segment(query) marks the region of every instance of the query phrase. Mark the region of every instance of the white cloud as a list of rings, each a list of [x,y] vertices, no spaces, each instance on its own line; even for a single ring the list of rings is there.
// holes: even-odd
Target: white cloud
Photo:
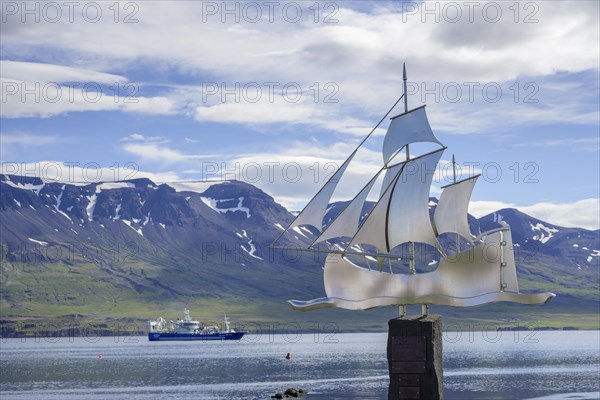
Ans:
[[[134,134],[129,135],[120,139],[121,142],[133,142],[156,143],[165,143],[169,141],[169,140],[164,137],[160,136],[153,136],[147,137],[143,135],[138,133],[134,133]]]
[[[58,83],[74,82],[81,83],[116,84],[114,83],[122,84],[128,82],[125,77],[118,75],[100,72],[92,70],[53,64],[3,60],[0,60],[0,68],[2,77],[11,80],[32,82],[45,83],[53,82]]]
[[[135,133],[121,139],[121,141],[129,141],[140,140],[144,140],[145,138],[144,136],[140,134]]]
[[[10,134],[0,133],[0,158],[4,159],[9,156],[13,157],[20,153],[28,152],[33,147],[41,147],[53,144],[59,141],[58,137],[50,135],[35,135],[24,132],[12,133]]]
[[[430,14],[424,24],[421,9],[413,15],[401,14],[402,3],[383,3],[358,6],[354,3],[340,3],[334,24],[314,22],[307,2],[303,21],[288,24],[278,13],[272,23],[264,19],[256,23],[222,23],[220,13],[207,19],[201,2],[140,2],[137,23],[114,23],[111,3],[101,3],[105,17],[97,23],[83,21],[79,12],[73,24],[63,19],[58,23],[21,23],[20,15],[10,16],[3,26],[3,51],[2,74],[3,93],[2,118],[47,117],[77,112],[112,111],[149,115],[181,115],[201,122],[234,123],[262,129],[303,124],[314,128],[318,136],[325,130],[348,133],[349,146],[294,143],[288,147],[235,156],[225,162],[297,162],[305,175],[299,183],[259,181],[261,188],[298,207],[319,189],[327,162],[341,163],[352,149],[355,138],[364,136],[401,93],[402,61],[407,62],[410,81],[431,85],[453,83],[475,82],[480,85],[473,103],[464,99],[456,104],[415,93],[410,99],[411,108],[426,101],[433,129],[458,134],[491,133],[521,125],[598,124],[598,70],[599,50],[597,2],[535,2],[537,23],[522,23],[527,11],[522,8],[519,22],[514,21],[513,2],[494,2],[504,8],[501,22],[487,23],[482,17],[483,3],[477,3],[475,21],[469,23],[465,6],[459,23],[435,22]],[[96,82],[104,85],[133,83],[146,94],[131,104],[124,95],[114,97],[109,91],[97,101],[90,101],[80,89],[75,89],[71,100],[68,88],[62,85],[60,101],[24,101],[20,93],[9,95],[6,89],[56,81]],[[198,170],[194,164],[218,155],[193,155],[184,145],[195,139],[186,138],[182,144],[162,145],[162,140],[136,133],[119,143],[119,148],[141,160],[167,166],[178,164]],[[268,101],[265,95],[255,104],[243,98],[238,102],[222,102],[220,94],[204,99],[201,83],[225,84],[229,88],[254,82],[265,88],[264,82],[276,82],[275,101]],[[522,86],[529,81],[538,84],[540,103],[513,102],[512,82],[518,80],[521,98],[530,92]],[[490,82],[500,82],[505,94],[499,103],[482,102],[481,85]],[[297,103],[286,102],[281,95],[282,86],[293,81],[303,88],[303,99]],[[352,183],[356,189],[371,174],[357,169]],[[550,133],[540,146],[555,147],[564,144]],[[368,172],[380,154],[367,155],[363,162]],[[310,178],[317,161],[321,169],[319,179]],[[573,141],[581,149],[596,144]],[[337,84],[337,90],[326,90],[327,83]],[[325,103],[326,96],[333,96],[337,103]],[[433,2],[430,6],[446,7],[444,2]],[[45,63],[19,62],[33,58]],[[384,134],[386,121],[375,135]]]
[[[596,137],[594,138],[576,138],[554,139],[541,140],[533,142],[513,144],[516,147],[556,147],[569,148],[570,150],[574,150],[594,152],[598,152],[600,148],[600,137]]]
[[[526,206],[522,206],[510,203],[495,201],[471,201],[469,208],[469,212],[473,215],[478,218],[503,208],[515,208],[520,211],[539,219],[564,227],[578,227],[593,230],[600,229],[600,199],[596,198],[590,198],[568,203],[542,202]]]
[[[42,146],[54,143],[59,139],[55,136],[41,135],[34,135],[26,133],[20,133],[18,134],[0,134],[0,140],[1,146],[13,145],[28,146]]]
[[[121,148],[126,152],[137,156],[141,161],[157,163],[163,165],[170,165],[180,163],[200,162],[205,159],[210,158],[220,157],[223,155],[217,154],[203,154],[199,155],[191,154],[186,154],[176,149],[171,148],[163,144],[154,142],[148,142],[144,143],[127,143]]]
[[[146,97],[142,96],[134,97],[124,96],[114,91],[105,91],[99,86],[94,85],[89,87],[82,85],[61,85],[53,83],[44,83],[10,79],[2,77],[0,81],[2,88],[2,107],[0,111],[0,118],[48,117],[72,112],[93,111],[119,111],[148,114],[167,115],[175,113],[175,101],[165,97]]]
[[[99,71],[133,70],[147,64],[187,76],[227,84],[277,82],[280,86],[297,81],[314,98],[314,83],[320,89],[317,104],[302,103],[297,105],[207,104],[195,88],[184,85],[181,91],[170,89],[161,95],[131,107],[125,106],[49,107],[50,113],[42,108],[11,112],[11,116],[48,115],[69,111],[119,109],[127,112],[190,113],[200,120],[252,124],[275,123],[308,123],[334,130],[361,131],[366,124],[355,115],[380,115],[397,97],[401,90],[401,61],[408,62],[410,81],[431,83],[497,82],[510,84],[513,80],[532,79],[539,84],[539,78],[555,76],[559,72],[576,73],[599,70],[598,2],[536,2],[536,11],[521,9],[516,22],[513,3],[491,2],[502,6],[502,19],[492,23],[483,15],[484,3],[477,3],[473,21],[469,21],[469,10],[459,2],[463,14],[458,22],[449,22],[443,13],[428,15],[422,12],[427,3],[421,4],[414,14],[402,13],[402,4],[382,3],[354,10],[352,3],[341,5],[335,16],[337,23],[323,24],[324,10],[318,23],[314,23],[312,11],[305,6],[305,17],[298,24],[283,21],[280,6],[273,22],[267,21],[267,10],[263,10],[263,19],[256,23],[221,23],[221,13],[208,16],[203,2],[147,2],[138,4],[138,23],[114,23],[110,17],[95,23],[85,22],[78,14],[74,23],[36,24],[35,29],[20,22],[19,16],[10,16],[3,30],[3,39],[12,58],[23,57],[35,47],[59,48],[66,66],[44,66],[46,76],[101,80],[122,79],[121,75]],[[505,104],[489,104],[483,111],[463,103],[453,104],[443,101],[430,107],[439,128],[458,133],[474,133],[509,124],[565,121],[588,124],[598,121],[598,109],[589,110],[581,91],[554,85],[552,93],[539,92],[549,100],[547,108],[529,104],[510,104],[512,94],[505,86]],[[12,65],[10,70],[13,81],[39,75],[39,65]],[[338,104],[326,105],[322,100],[333,92],[324,89],[328,82],[336,83]],[[108,4],[102,4],[106,16],[114,15]],[[410,104],[421,104],[420,96],[414,96]],[[445,3],[435,2],[433,6],[445,9]],[[523,23],[527,16],[538,22]],[[16,76],[23,66],[23,74]]]
[[[40,177],[43,180],[49,182],[60,182],[78,184],[85,184],[97,182],[116,181],[143,178],[147,178],[155,182],[172,181],[176,181],[180,180],[180,176],[175,172],[170,171],[158,172],[152,172],[139,170],[138,164],[130,163],[125,164],[116,168],[113,166],[96,168],[83,166],[80,164],[71,164],[58,161],[41,161],[39,162],[21,163],[5,162],[0,165],[0,169],[1,173],[5,174]]]

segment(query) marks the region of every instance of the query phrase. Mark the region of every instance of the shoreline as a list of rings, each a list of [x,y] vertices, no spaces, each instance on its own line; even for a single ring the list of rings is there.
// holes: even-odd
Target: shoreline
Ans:
[[[76,314],[45,316],[29,316],[12,314],[0,316],[0,339],[13,338],[28,338],[45,337],[50,338],[138,336],[146,336],[148,332],[148,319],[125,317],[96,316],[87,314]],[[237,331],[247,331],[249,336],[260,335],[283,335],[292,340],[299,335],[312,335],[331,338],[340,333],[387,333],[387,323],[390,318],[374,320],[373,324],[355,324],[353,320],[325,320],[317,318],[311,321],[301,320],[235,320],[230,326]],[[600,325],[597,319],[590,315],[586,319],[574,320],[555,320],[511,319],[491,319],[468,318],[460,319],[441,315],[444,319],[443,332],[459,332],[482,331],[490,332],[499,331],[590,331],[600,330]],[[206,325],[223,326],[223,320],[204,319],[200,321]]]

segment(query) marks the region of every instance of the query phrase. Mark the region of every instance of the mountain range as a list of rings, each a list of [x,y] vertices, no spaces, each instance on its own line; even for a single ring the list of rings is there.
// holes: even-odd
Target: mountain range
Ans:
[[[270,249],[270,245],[295,216],[257,187],[239,181],[156,183],[144,178],[125,181],[79,184],[43,181],[35,177],[0,175],[0,241],[2,248],[0,271],[0,311],[5,334],[16,334],[36,325],[30,321],[93,321],[108,327],[107,321],[137,321],[162,315],[177,317],[185,305],[199,316],[216,319],[225,312],[236,322],[275,325],[286,323],[316,324],[331,323],[343,330],[381,329],[396,312],[391,308],[354,313],[340,310],[325,310],[308,313],[292,312],[284,301],[291,298],[305,300],[323,296],[322,269],[324,254]],[[598,328],[600,261],[600,231],[562,227],[532,217],[514,209],[502,209],[478,219],[469,215],[472,234],[476,234],[499,226],[499,221],[506,221],[512,228],[518,274],[522,291],[551,291],[558,295],[550,304],[539,307],[499,304],[467,309],[439,307],[435,309],[453,321],[520,321],[541,326]],[[293,241],[308,244],[317,232],[308,228],[294,228]],[[344,202],[331,203],[324,221],[330,221],[343,208]],[[430,197],[430,211],[435,209],[438,200]]]

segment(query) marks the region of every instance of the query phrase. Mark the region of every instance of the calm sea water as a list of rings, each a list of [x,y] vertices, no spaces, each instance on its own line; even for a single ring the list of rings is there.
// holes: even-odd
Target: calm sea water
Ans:
[[[145,399],[268,399],[271,395],[288,387],[299,387],[309,391],[308,399],[387,399],[388,372],[385,353],[387,334],[353,334],[251,335],[239,342],[148,342],[145,337],[128,337],[29,339],[3,339],[0,343],[0,396],[2,400],[17,399]],[[556,332],[494,332],[446,333],[444,343],[444,382],[446,399],[600,399],[600,331]],[[287,352],[292,354],[291,361],[284,358]]]

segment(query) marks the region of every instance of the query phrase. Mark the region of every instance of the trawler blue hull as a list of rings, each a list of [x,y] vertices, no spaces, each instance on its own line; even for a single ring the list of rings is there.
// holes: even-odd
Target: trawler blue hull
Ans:
[[[218,333],[209,334],[189,333],[177,333],[169,332],[171,333],[159,332],[149,332],[148,337],[149,341],[185,341],[202,340],[206,341],[213,340],[221,341],[226,340],[239,340],[243,337],[246,332]]]

